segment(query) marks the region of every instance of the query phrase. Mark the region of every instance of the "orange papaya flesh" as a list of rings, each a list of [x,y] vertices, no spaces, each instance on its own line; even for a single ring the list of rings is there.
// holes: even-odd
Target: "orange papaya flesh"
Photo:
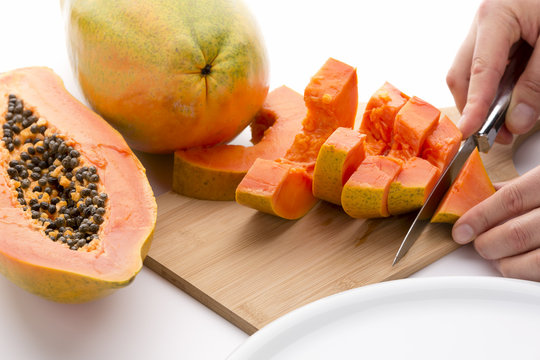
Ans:
[[[0,147],[0,232],[0,272],[22,288],[51,300],[63,302],[82,302],[105,296],[115,289],[129,284],[140,270],[149,247],[157,215],[155,199],[142,166],[119,133],[100,117],[80,103],[66,91],[60,78],[47,68],[26,68],[0,74],[0,121],[4,135]]]
[[[343,188],[341,200],[342,206],[345,212],[352,217],[359,218],[387,217],[391,214],[388,211],[387,202],[388,194],[391,184],[401,169],[402,163],[400,160],[385,156],[367,156],[345,184]]]
[[[466,162],[460,172],[440,203],[430,222],[439,223],[455,223],[457,219],[474,206],[495,193],[495,190],[484,166],[478,150],[475,149]]]
[[[365,157],[365,149],[364,145],[366,136],[353,129],[344,127],[340,127],[333,132],[320,149],[315,166],[313,176],[313,195],[318,198],[339,205],[341,204],[341,194],[343,186]]]
[[[421,207],[425,202],[431,191],[437,182],[441,173],[440,169],[426,160],[418,157],[412,157],[405,163],[395,180],[391,183],[388,196],[388,210],[391,215],[397,215],[413,211]]]
[[[252,122],[252,138],[253,146],[247,146],[223,144],[211,147],[200,147],[181,150],[176,151],[174,155],[173,190],[183,195],[200,199],[215,200],[234,200],[236,188],[248,170],[257,158],[273,160],[284,156],[292,144],[295,137],[302,129],[302,121],[305,117],[307,112],[302,96],[285,85],[270,92],[262,108]]]
[[[459,149],[462,139],[462,133],[452,121],[445,115],[443,115],[434,129],[426,138],[421,150],[421,157],[427,160],[431,163],[439,168],[441,172],[445,170]]]
[[[418,156],[425,139],[433,130],[438,123],[440,115],[440,110],[428,103],[413,95],[399,111],[396,115],[394,123],[392,144],[391,149],[388,155],[406,160],[414,156]]]
[[[356,69],[330,57],[311,79],[304,92],[304,100],[308,110],[302,124],[302,131],[297,134],[293,143],[283,158],[274,161],[288,166],[287,174],[296,178],[298,174],[302,174],[302,179],[307,179],[309,183],[293,180],[289,183],[301,184],[295,188],[297,198],[310,199],[310,201],[299,201],[294,210],[290,212],[286,206],[275,205],[272,212],[267,210],[272,207],[267,204],[277,197],[268,193],[262,198],[268,203],[261,206],[261,201],[251,202],[245,193],[262,193],[258,187],[260,182],[248,182],[243,180],[255,178],[261,171],[257,170],[259,162],[254,163],[236,190],[236,199],[241,204],[288,219],[299,218],[305,215],[317,201],[312,192],[313,170],[320,148],[337,127],[353,127],[356,115],[358,96]],[[273,211],[283,209],[285,212]]]
[[[367,134],[366,146],[370,154],[374,155],[383,154],[391,143],[395,117],[398,112],[406,103],[410,97],[403,93],[390,83],[385,82],[371,97],[366,106],[359,129],[361,133]]]

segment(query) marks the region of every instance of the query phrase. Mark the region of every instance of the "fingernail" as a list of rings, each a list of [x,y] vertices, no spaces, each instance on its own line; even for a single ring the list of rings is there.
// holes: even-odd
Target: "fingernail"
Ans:
[[[523,103],[518,103],[512,110],[508,119],[510,123],[512,129],[510,130],[521,133],[528,130],[533,123],[536,122],[538,116],[536,112],[533,108],[528,105]]]
[[[474,232],[471,226],[470,226],[466,224],[462,224],[454,228],[452,232],[453,237],[454,241],[460,244],[465,244],[473,240],[474,236]]]

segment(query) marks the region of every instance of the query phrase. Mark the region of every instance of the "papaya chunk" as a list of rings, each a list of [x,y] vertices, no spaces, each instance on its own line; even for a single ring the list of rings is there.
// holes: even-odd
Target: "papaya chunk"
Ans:
[[[315,205],[316,199],[311,195],[311,191],[307,191],[304,189],[310,189],[312,182],[310,172],[307,168],[299,166],[293,166],[289,163],[258,158],[255,162],[239,185],[237,190],[236,197],[237,202],[241,204],[250,204],[251,207],[263,212],[276,215],[288,219],[296,219],[303,216],[306,208],[309,209]]]
[[[388,197],[388,210],[391,215],[397,215],[413,211],[421,207],[425,202],[431,191],[437,182],[441,173],[440,169],[428,161],[418,157],[411,157],[403,166],[397,177],[390,186]]]
[[[302,96],[285,85],[270,92],[262,108],[256,116],[251,126],[253,146],[247,146],[223,144],[211,147],[200,147],[178,150],[174,153],[173,190],[183,195],[196,198],[210,200],[234,200],[236,188],[251,166],[257,158],[273,160],[284,156],[292,144],[296,135],[302,130],[302,121],[305,117],[307,112]]]
[[[495,193],[495,190],[484,166],[477,148],[471,154],[436,210],[431,220],[434,223],[455,223],[459,217],[474,206]]]
[[[353,129],[340,127],[333,132],[320,149],[315,166],[313,177],[313,193],[315,197],[339,205],[341,204],[341,194],[343,186],[365,157],[365,140],[366,136]]]
[[[389,155],[406,160],[414,156],[418,156],[425,139],[438,123],[440,115],[440,110],[428,103],[415,96],[413,96],[399,111],[396,115],[394,123],[392,145]]]
[[[427,160],[431,163],[439,168],[441,172],[445,170],[459,149],[462,139],[462,133],[452,121],[445,115],[443,115],[432,133],[427,136],[423,145],[421,153],[421,157]]]
[[[387,204],[388,193],[392,182],[398,174],[401,169],[402,163],[400,160],[389,157],[377,155],[372,155],[366,157],[349,179],[343,187],[341,200],[342,206],[345,212],[352,217],[359,218],[386,217],[390,215]]]
[[[394,122],[397,112],[409,101],[409,96],[403,93],[390,83],[385,82],[371,97],[366,106],[359,129],[361,133],[367,134],[366,145],[368,152],[372,155],[383,154],[391,144]]]
[[[304,100],[308,109],[307,114],[302,123],[302,131],[297,134],[293,143],[283,158],[275,160],[284,175],[279,177],[279,186],[274,186],[270,192],[263,186],[269,180],[258,179],[267,169],[269,165],[262,161],[256,161],[239,184],[236,190],[236,201],[241,204],[265,212],[288,219],[296,219],[305,215],[314,205],[317,201],[312,192],[313,173],[314,167],[320,148],[329,136],[339,127],[353,127],[355,118],[358,100],[356,69],[330,57],[311,79],[304,92]],[[294,209],[278,203],[282,197],[277,193],[284,188],[292,188],[299,199],[305,199],[294,204]],[[299,176],[303,181],[296,180]]]

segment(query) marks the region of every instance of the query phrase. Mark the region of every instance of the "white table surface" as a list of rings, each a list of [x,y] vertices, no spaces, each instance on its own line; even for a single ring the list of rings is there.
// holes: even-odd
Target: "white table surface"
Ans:
[[[385,81],[389,81],[408,94],[418,96],[439,107],[452,106],[453,100],[444,79],[457,50],[469,27],[479,2],[475,0],[437,1],[429,0],[345,1],[303,1],[287,0],[264,1],[250,0],[248,4],[257,18],[267,45],[271,69],[270,88],[285,84],[301,93],[311,77],[328,57],[333,57],[357,67],[360,100],[365,101]],[[246,334],[148,269],[144,267],[132,284],[108,297],[91,303],[75,305],[57,304],[27,293],[0,276],[0,359],[223,359],[248,338]],[[38,65],[51,67],[64,79],[67,89],[78,98],[84,101],[69,65],[59,5],[57,1],[2,1],[0,7],[0,72],[26,66]],[[413,275],[415,277],[469,275],[497,276],[496,271],[476,254],[470,245],[456,251]],[[146,167],[156,196],[170,189],[172,157],[138,154]],[[518,170],[523,171],[535,165],[536,161],[530,154],[539,150],[538,140],[530,140],[516,154]],[[248,136],[241,136],[236,142],[245,143]]]

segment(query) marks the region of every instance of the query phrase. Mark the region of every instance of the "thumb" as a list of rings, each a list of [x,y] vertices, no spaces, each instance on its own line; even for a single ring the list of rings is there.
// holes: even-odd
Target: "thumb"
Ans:
[[[537,121],[540,114],[540,50],[536,46],[530,58],[526,68],[520,77],[513,91],[511,100],[506,118],[506,126],[509,131],[514,134],[522,134],[530,130]]]

